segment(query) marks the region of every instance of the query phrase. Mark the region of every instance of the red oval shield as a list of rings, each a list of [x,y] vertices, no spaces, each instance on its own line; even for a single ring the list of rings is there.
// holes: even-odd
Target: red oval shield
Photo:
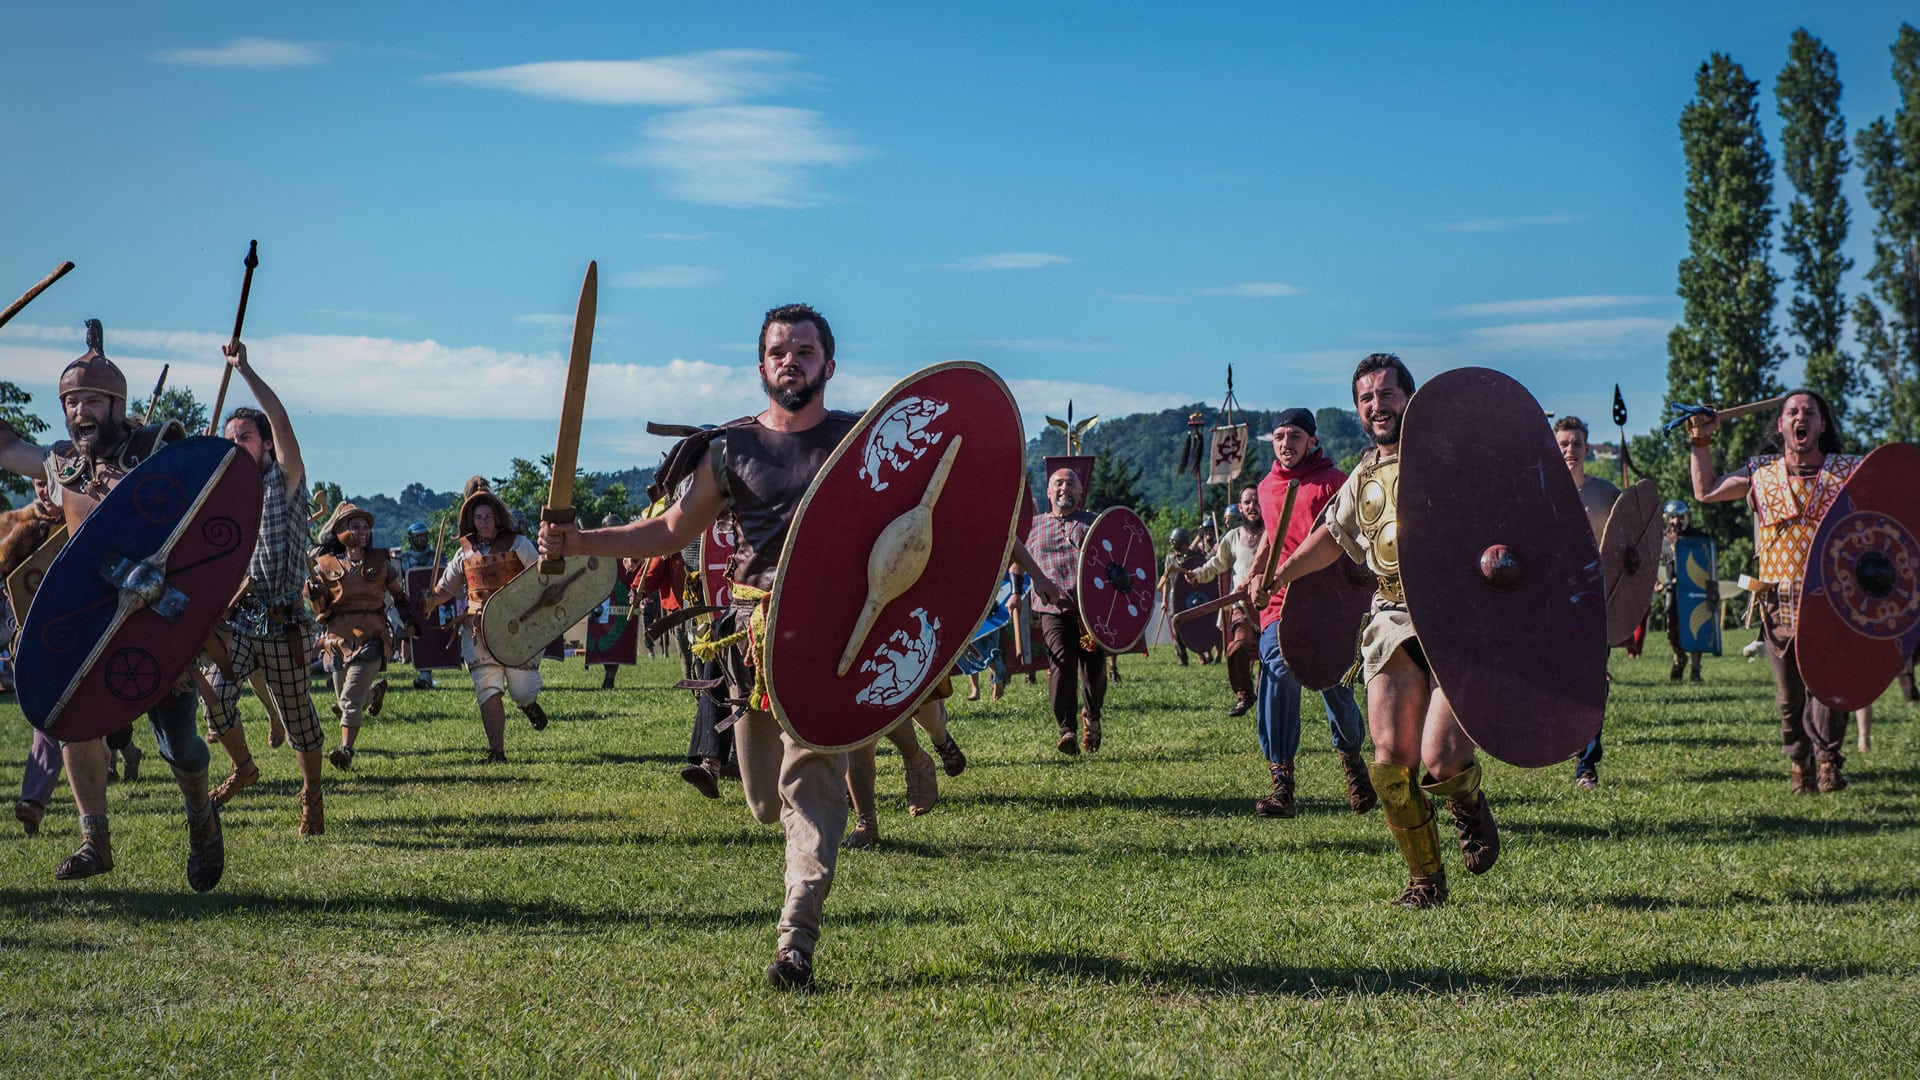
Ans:
[[[1897,442],[1872,450],[1846,482],[1818,528],[1808,554],[1797,615],[1796,643],[1797,665],[1809,693],[1838,711],[1858,710],[1879,698],[1920,643],[1920,536],[1920,447]]]
[[[1151,617],[1158,562],[1150,533],[1136,513],[1124,507],[1112,507],[1100,514],[1090,526],[1081,547],[1076,584],[1077,599],[1083,629],[1101,647],[1111,653],[1129,652],[1144,632]]]
[[[1624,491],[1611,510],[1599,545],[1605,586],[1609,645],[1626,645],[1651,606],[1661,545],[1660,497],[1656,483],[1645,478]]]
[[[862,418],[816,475],[795,517],[782,557],[767,621],[766,680],[773,713],[795,740],[818,751],[837,752],[869,741],[917,707],[951,669],[990,606],[1011,547],[1022,484],[1024,437],[1017,406],[1001,380],[983,365],[957,361],[927,368],[894,386]]]
[[[1379,581],[1369,568],[1343,557],[1331,565],[1288,584],[1282,605],[1278,631],[1280,648],[1288,668],[1307,690],[1326,691],[1343,680],[1357,658],[1360,636]]]
[[[1543,767],[1573,755],[1600,730],[1607,698],[1607,642],[1603,579],[1588,519],[1536,399],[1513,378],[1485,368],[1461,368],[1435,375],[1412,396],[1403,419],[1397,523],[1405,601],[1434,675],[1470,738],[1494,757],[1521,767]]]

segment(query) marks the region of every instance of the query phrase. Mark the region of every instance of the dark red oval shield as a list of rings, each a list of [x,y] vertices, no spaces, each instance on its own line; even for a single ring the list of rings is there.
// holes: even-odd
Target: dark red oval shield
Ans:
[[[929,367],[894,386],[862,418],[816,475],[793,521],[781,560],[767,622],[766,679],[773,713],[796,740],[819,751],[836,752],[869,741],[915,708],[946,676],[990,606],[1011,547],[1022,484],[1024,437],[1017,406],[1001,380],[981,364],[954,362]]]
[[[1081,547],[1076,583],[1077,601],[1084,631],[1102,648],[1111,653],[1129,652],[1144,632],[1151,617],[1158,562],[1150,533],[1137,514],[1125,507],[1112,507],[1100,514],[1088,530]]]
[[[1183,646],[1197,652],[1204,652],[1221,647],[1222,636],[1217,615],[1212,617],[1197,616],[1187,620],[1173,622],[1175,632]],[[1220,595],[1221,581],[1220,577],[1205,583],[1198,583],[1176,573],[1172,579],[1172,610],[1169,617],[1173,618],[1182,612],[1217,599]],[[1195,569],[1206,561],[1206,557],[1198,553],[1190,553],[1180,558],[1181,565],[1190,570]]]
[[[23,627],[17,660],[20,706],[30,722],[54,738],[70,741],[91,739],[121,729],[172,691],[233,599],[251,558],[261,525],[262,490],[259,469],[251,456],[224,438],[200,435],[167,445],[122,478],[81,524],[45,574]]]
[[[1797,665],[1808,692],[1838,711],[1854,711],[1877,700],[1920,644],[1920,472],[1920,447],[1897,442],[1872,450],[1846,482],[1818,528],[1808,554],[1797,615],[1796,643]]]
[[[1661,502],[1657,485],[1651,480],[1644,479],[1626,489],[1612,507],[1599,545],[1606,598],[1608,644],[1617,646],[1627,644],[1650,608],[1655,586],[1661,546]]]
[[[1397,508],[1398,542],[1405,600],[1431,668],[1466,733],[1493,757],[1523,767],[1545,766],[1573,755],[1600,730],[1608,694],[1605,590],[1590,524],[1538,403],[1516,380],[1486,368],[1461,368],[1435,375],[1413,395],[1404,415]]]
[[[1288,668],[1307,690],[1323,691],[1340,683],[1357,660],[1360,636],[1379,582],[1370,569],[1343,557],[1331,565],[1288,584],[1282,603],[1278,633],[1281,652]]]

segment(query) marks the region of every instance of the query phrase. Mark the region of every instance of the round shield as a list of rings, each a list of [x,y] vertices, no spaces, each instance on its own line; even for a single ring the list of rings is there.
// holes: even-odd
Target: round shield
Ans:
[[[1081,547],[1075,583],[1083,630],[1103,649],[1111,653],[1128,653],[1144,632],[1151,617],[1158,561],[1149,531],[1136,513],[1124,507],[1112,507],[1100,514],[1090,526]]]
[[[1659,564],[1662,527],[1658,486],[1651,480],[1644,479],[1623,491],[1611,510],[1599,545],[1606,599],[1608,644],[1626,645],[1650,608]]]
[[[868,742],[918,707],[952,667],[989,608],[1011,549],[1022,480],[1024,437],[1017,405],[1001,380],[981,364],[954,361],[925,369],[894,386],[863,416],[815,476],[791,524],[768,614],[765,641],[767,687],[773,713],[796,742],[832,753]]]
[[[1605,589],[1588,518],[1536,400],[1516,380],[1493,370],[1463,367],[1434,376],[1412,398],[1404,415],[1396,518],[1404,594],[1424,654],[1466,733],[1493,757],[1524,768],[1548,765],[1573,755],[1600,730],[1608,692]]]
[[[22,630],[16,665],[20,705],[30,723],[55,738],[78,742],[120,730],[171,692],[234,597],[254,551],[261,523],[262,490],[258,466],[250,455],[225,439],[202,435],[166,445],[122,478],[76,530],[45,573]]]
[[[1855,711],[1877,700],[1920,644],[1920,473],[1920,447],[1897,442],[1873,450],[1845,483],[1817,530],[1807,558],[1797,616],[1796,646],[1798,668],[1809,693],[1838,711]]]
[[[576,556],[563,559],[560,574],[542,573],[543,561],[536,561],[488,598],[481,612],[480,628],[488,650],[498,662],[510,667],[521,666],[542,655],[609,596],[618,573],[619,559],[610,557]]]
[[[1306,689],[1320,692],[1341,683],[1358,657],[1360,635],[1379,581],[1370,569],[1343,557],[1334,564],[1300,578],[1286,587],[1281,609],[1278,634],[1281,652],[1288,668]]]
[[[1196,616],[1184,621],[1174,621],[1173,625],[1181,643],[1190,650],[1204,652],[1222,646],[1222,637],[1217,617]],[[1176,616],[1182,612],[1217,599],[1220,593],[1220,578],[1204,583],[1197,583],[1175,573],[1172,582],[1172,615]],[[1206,556],[1196,553],[1189,553],[1181,558],[1182,564],[1190,571],[1206,561]]]

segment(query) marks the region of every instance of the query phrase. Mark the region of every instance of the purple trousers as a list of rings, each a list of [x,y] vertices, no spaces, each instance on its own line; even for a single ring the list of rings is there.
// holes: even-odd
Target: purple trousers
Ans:
[[[24,769],[21,791],[21,801],[33,802],[44,808],[49,805],[50,797],[60,778],[63,766],[60,743],[37,729],[32,731],[32,742]]]

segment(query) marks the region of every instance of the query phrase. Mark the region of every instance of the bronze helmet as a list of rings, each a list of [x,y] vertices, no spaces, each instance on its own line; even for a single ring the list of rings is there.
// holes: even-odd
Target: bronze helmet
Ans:
[[[70,393],[83,390],[95,391],[119,399],[124,403],[127,397],[127,381],[122,371],[104,355],[102,323],[97,319],[88,319],[86,323],[86,340],[89,352],[73,361],[62,371],[58,386],[58,396],[63,399]]]

